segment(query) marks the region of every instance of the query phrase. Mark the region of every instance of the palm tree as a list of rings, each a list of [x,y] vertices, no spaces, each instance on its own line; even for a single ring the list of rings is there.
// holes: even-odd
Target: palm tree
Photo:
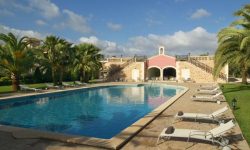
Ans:
[[[218,38],[218,44],[219,44],[215,54],[215,62],[214,77],[218,77],[219,74],[221,69],[228,63],[233,63],[237,65],[241,70],[242,79],[242,83],[247,84],[247,79],[248,71],[250,64],[250,5],[247,5],[235,13],[236,16],[241,16],[242,18],[233,22],[230,27],[225,28],[220,31],[217,36]]]
[[[237,66],[241,68],[242,82],[242,83],[246,84],[247,82],[247,72],[249,67],[250,61],[250,31],[243,29],[238,29],[230,27],[222,30],[218,33],[218,41],[219,45],[216,51],[215,56],[215,64],[214,75],[217,77],[219,75],[220,71],[227,63],[232,63],[237,64],[239,65]]]
[[[74,48],[73,48],[71,43],[70,43],[65,40],[61,39],[57,45],[56,46],[57,51],[61,52],[60,53],[59,58],[59,64],[58,68],[59,74],[59,85],[62,85],[63,75],[67,67],[71,65],[72,63],[73,65],[73,60],[75,52],[74,53]]]
[[[108,69],[107,76],[107,81],[116,81],[120,79],[125,78],[125,75],[123,71],[122,72],[123,68],[119,65],[111,64]]]
[[[66,69],[69,65],[73,64],[73,62],[72,58],[73,58],[75,53],[71,43],[70,43],[65,40],[55,36],[47,36],[41,47],[39,52],[37,52],[36,59],[39,63],[40,63],[39,68],[43,73],[46,73],[51,71],[53,83],[55,85],[62,85],[63,76]]]
[[[232,26],[239,26],[239,25],[243,27],[244,28],[249,30],[250,28],[250,4],[245,5],[243,8],[242,8],[234,13],[235,16],[241,17],[241,18],[235,21],[230,25]]]
[[[74,63],[74,71],[79,73],[80,77],[80,79],[83,83],[84,81],[87,82],[88,80],[87,76],[86,78],[87,73],[90,73],[91,71],[95,71],[100,69],[102,65],[101,62],[100,62],[103,57],[102,53],[101,55],[100,52],[101,50],[97,47],[91,44],[85,43],[81,44],[80,44],[75,47],[76,49],[76,55]]]
[[[56,77],[59,66],[60,58],[60,52],[57,47],[59,42],[60,42],[60,38],[55,36],[47,36],[43,44],[42,49],[43,50],[42,53],[44,54],[41,54],[40,59],[43,65],[44,63],[45,67],[49,67],[51,68],[53,84],[56,85],[57,85],[57,77]]]
[[[13,34],[12,33],[4,34],[0,33],[0,38],[4,43],[5,44],[0,46],[0,67],[2,68],[8,73],[12,80],[12,83],[13,91],[15,91],[19,90],[20,77],[22,73],[25,73],[30,67],[34,63],[31,63],[33,59],[33,55],[32,51],[28,47],[28,42],[24,41],[28,38],[27,37],[23,37],[19,39]]]

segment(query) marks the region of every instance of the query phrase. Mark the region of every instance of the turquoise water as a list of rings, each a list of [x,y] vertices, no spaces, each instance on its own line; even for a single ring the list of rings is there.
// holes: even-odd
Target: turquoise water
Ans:
[[[74,135],[79,135],[106,139],[111,138],[122,131],[124,129],[132,124],[175,95],[183,89],[158,84],[160,85],[143,85],[115,86],[103,87],[84,89],[53,94],[46,94],[38,96],[34,96],[4,101],[0,101],[0,124],[22,127]]]

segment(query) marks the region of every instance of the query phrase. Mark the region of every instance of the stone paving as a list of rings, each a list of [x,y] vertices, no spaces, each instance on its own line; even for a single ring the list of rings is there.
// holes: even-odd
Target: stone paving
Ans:
[[[184,149],[193,150],[207,149],[211,150],[222,149],[218,145],[214,145],[210,143],[199,142],[195,141],[186,142],[186,139],[174,139],[166,141],[162,141],[156,146],[157,137],[165,127],[173,125],[176,128],[198,129],[201,130],[209,130],[213,128],[218,125],[212,123],[208,123],[185,121],[176,121],[173,116],[179,111],[181,110],[185,112],[191,112],[210,113],[228,104],[225,101],[221,104],[206,102],[194,102],[189,98],[193,95],[200,84],[190,83],[178,83],[179,84],[188,87],[190,90],[185,94],[181,97],[172,105],[138,134],[134,137],[120,149],[127,150],[131,150],[135,149],[142,150],[166,150],[164,149],[173,150],[180,150]],[[15,138],[12,133],[4,132],[0,132],[0,150],[86,150],[84,149],[94,150],[103,149],[101,148],[91,147],[87,146],[65,143],[43,139],[23,139]],[[230,147],[233,149],[237,149],[248,150],[249,146],[242,136],[241,131],[238,125],[226,136],[230,139]],[[231,110],[228,110],[223,117],[227,119],[234,118]],[[169,84],[178,84],[174,83],[167,83]]]

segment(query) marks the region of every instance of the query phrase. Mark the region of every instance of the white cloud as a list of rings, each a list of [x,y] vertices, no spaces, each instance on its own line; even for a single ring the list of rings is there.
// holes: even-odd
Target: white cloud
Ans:
[[[197,27],[192,30],[188,31],[178,31],[172,34],[161,35],[151,34],[145,36],[141,36],[131,37],[128,42],[122,45],[112,41],[97,39],[99,38],[94,36],[86,37],[81,37],[79,40],[80,43],[91,43],[97,46],[102,49],[102,53],[109,56],[113,55],[120,56],[121,54],[125,56],[133,56],[134,54],[151,56],[158,53],[158,46],[165,46],[166,50],[166,53],[171,55],[186,54],[190,53],[193,55],[210,52],[208,53],[212,54],[216,51],[217,43],[216,33],[211,33],[207,31],[201,27]],[[42,39],[45,36],[33,30],[22,30],[11,28],[6,26],[0,25],[0,33],[6,33],[11,32],[19,36],[27,36],[34,37]]]
[[[98,38],[94,36],[90,36],[89,38],[87,37],[82,37],[79,39],[80,43],[84,43],[97,44],[99,40]]]
[[[44,26],[48,24],[44,21],[42,20],[36,20],[36,24],[40,26]]]
[[[66,21],[61,23],[61,24],[58,25],[62,27],[64,27],[62,28],[66,27],[70,28],[78,32],[83,33],[88,33],[92,32],[92,30],[87,23],[87,19],[84,17],[73,12],[69,10],[65,9],[64,11],[63,9],[63,13],[67,15],[67,17]]]
[[[178,31],[171,35],[167,34],[168,35],[162,35],[150,34],[146,36],[138,36],[130,38],[128,42],[123,45],[120,45],[116,43],[111,41],[101,40],[94,36],[88,37],[90,38],[84,37],[80,38],[80,42],[92,43],[103,49],[103,54],[108,55],[120,55],[120,54],[133,56],[134,54],[141,55],[146,55],[151,56],[158,53],[158,46],[165,46],[167,54],[173,55],[180,54],[186,54],[190,53],[195,55],[208,52],[212,55],[215,51],[217,46],[217,41],[216,34],[207,32],[203,27],[197,27],[192,30],[186,32],[182,31]]]
[[[77,32],[84,33],[91,33],[92,31],[91,27],[88,25],[88,21],[94,16],[90,14],[87,18],[78,14],[67,9],[62,10],[54,3],[50,0],[26,0],[22,3],[18,0],[10,0],[12,1],[4,0],[0,0],[0,6],[6,9],[0,9],[0,16],[3,15],[15,15],[11,13],[14,10],[18,10],[23,12],[30,13],[41,14],[44,19],[46,19],[46,23],[44,20],[39,19],[34,22],[39,26],[50,25],[55,28],[63,29],[66,28],[72,29]],[[56,19],[57,23],[52,24],[49,19]]]
[[[122,25],[121,24],[111,23],[113,22],[108,22],[107,25],[108,28],[114,31],[118,31],[122,29]]]
[[[17,36],[21,37],[24,36],[39,38],[40,39],[44,37],[43,35],[38,32],[31,30],[21,30],[13,28],[8,27],[3,25],[0,25],[0,33],[2,33],[7,34],[7,33],[11,32]]]
[[[212,15],[206,10],[201,8],[201,9],[196,10],[190,17],[192,19],[198,19]]]
[[[145,21],[146,21],[148,26],[150,27],[155,25],[159,25],[163,23],[161,21],[150,18],[146,18]]]
[[[60,12],[58,6],[51,2],[49,1],[51,0],[29,0],[30,2],[30,6],[36,10],[39,10],[40,12],[43,16],[43,17],[48,18],[52,18],[56,17],[60,15]]]
[[[89,36],[91,37],[82,37],[79,39],[80,43],[89,43],[93,44],[102,49],[102,53],[105,55],[117,55],[124,54],[124,47],[120,45],[117,44],[117,43],[105,40],[101,40],[94,36]]]
[[[133,48],[137,49],[139,54],[143,54],[144,53],[149,54],[153,54],[157,52],[158,46],[162,45],[166,47],[167,53],[169,53],[173,55],[178,54],[186,54],[190,52],[192,53],[190,54],[197,54],[206,52],[213,53],[214,53],[215,50],[217,46],[217,41],[216,34],[207,32],[204,28],[200,27],[196,27],[196,28],[192,30],[187,32],[181,31],[176,32],[172,35],[161,35],[149,34],[148,36],[144,37],[140,36],[136,37],[130,39],[129,44],[128,42],[129,47],[133,47]]]
[[[52,18],[57,17],[60,15],[60,11],[57,5],[53,3],[49,0],[27,0],[20,2],[20,0],[0,0],[0,6],[2,6],[10,11],[20,10],[27,13],[33,12],[36,13],[40,13],[43,17],[48,19]]]

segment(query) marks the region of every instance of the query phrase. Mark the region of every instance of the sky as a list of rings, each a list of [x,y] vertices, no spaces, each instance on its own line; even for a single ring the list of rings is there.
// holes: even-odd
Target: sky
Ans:
[[[159,46],[164,46],[166,50],[166,54],[173,55],[183,55],[187,54],[196,55],[207,53],[214,54],[217,46],[217,40],[216,35],[222,29],[230,25],[231,22],[238,18],[232,14],[241,8],[246,4],[250,4],[249,0],[0,0],[0,33],[6,33],[11,32],[19,36],[28,36],[43,39],[49,35],[55,35],[76,44],[83,43],[92,43],[102,49],[102,53],[106,56],[122,56],[144,55],[151,56],[157,54]]]

